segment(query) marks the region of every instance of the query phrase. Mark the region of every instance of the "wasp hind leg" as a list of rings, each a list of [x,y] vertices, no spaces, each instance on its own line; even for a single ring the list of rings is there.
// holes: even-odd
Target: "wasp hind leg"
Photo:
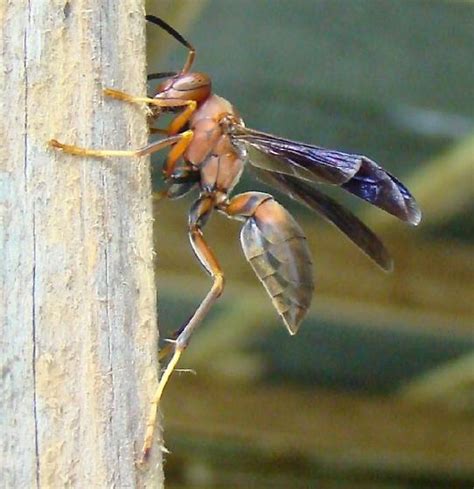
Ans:
[[[213,280],[212,287],[187,323],[178,330],[176,338],[170,341],[170,347],[165,347],[166,354],[171,353],[171,358],[161,377],[150,408],[142,453],[142,462],[146,461],[152,445],[158,408],[164,389],[182,354],[188,345],[192,334],[206,316],[223,291],[224,285],[224,275],[216,257],[203,237],[202,228],[210,216],[214,206],[213,198],[205,196],[198,199],[191,208],[189,219],[189,237],[194,252],[201,264]]]

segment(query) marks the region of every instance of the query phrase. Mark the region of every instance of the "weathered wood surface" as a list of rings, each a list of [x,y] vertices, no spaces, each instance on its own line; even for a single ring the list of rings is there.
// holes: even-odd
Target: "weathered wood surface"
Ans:
[[[144,470],[136,467],[144,432],[144,420],[157,378],[155,301],[149,167],[146,159],[101,160],[70,157],[47,148],[46,141],[53,138],[86,146],[124,148],[145,144],[147,137],[146,120],[142,109],[103,98],[102,88],[113,87],[140,94],[145,93],[145,45],[143,0],[98,3],[88,0],[74,1],[3,2],[0,8],[2,35],[0,39],[0,84],[2,88],[0,128],[0,317],[2,349],[0,487],[159,487],[162,483],[161,454],[157,439],[149,465]]]

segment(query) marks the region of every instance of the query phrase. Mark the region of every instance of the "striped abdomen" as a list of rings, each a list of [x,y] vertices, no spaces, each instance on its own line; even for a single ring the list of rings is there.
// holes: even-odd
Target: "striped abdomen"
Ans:
[[[255,210],[254,214],[248,218],[242,229],[241,236],[241,241],[244,253],[249,262],[270,296],[275,307],[291,334],[295,334],[310,305],[314,288],[312,268],[312,262],[306,238],[301,228],[290,214],[271,197],[261,203]]]

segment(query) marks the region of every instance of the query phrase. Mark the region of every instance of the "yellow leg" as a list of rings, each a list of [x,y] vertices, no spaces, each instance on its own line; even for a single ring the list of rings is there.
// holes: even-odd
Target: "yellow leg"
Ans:
[[[161,377],[159,383],[158,387],[151,402],[151,405],[147,421],[146,429],[142,453],[142,463],[146,462],[150,452],[152,445],[159,403],[164,389],[170,377],[178,362],[183,350],[180,348],[176,348],[171,359]]]
[[[103,91],[104,95],[108,96],[115,99],[132,103],[144,104],[143,103],[154,105],[161,107],[180,107],[189,105],[189,100],[173,99],[162,99],[158,98],[144,97],[134,96],[118,90],[108,88]]]
[[[98,149],[84,148],[73,145],[69,145],[61,143],[55,139],[51,139],[48,143],[50,147],[64,151],[66,153],[79,156],[101,157],[116,156],[124,157],[131,156],[136,156],[136,151],[132,150],[102,150]]]
[[[147,460],[152,445],[158,407],[164,389],[184,350],[187,346],[193,332],[204,319],[215,302],[223,292],[224,278],[221,268],[214,254],[205,241],[200,227],[205,218],[213,209],[214,201],[208,197],[202,197],[194,204],[190,214],[190,228],[189,232],[191,243],[197,257],[203,266],[213,278],[213,284],[210,290],[190,319],[183,327],[178,330],[176,339],[172,345],[174,352],[159,382],[157,390],[151,403],[143,448],[142,463]]]
[[[130,150],[120,150],[98,149],[84,148],[73,145],[67,145],[59,142],[53,139],[48,142],[49,146],[63,151],[66,153],[80,156],[91,157],[112,157],[116,156],[121,157],[143,156],[151,154],[176,143],[178,145],[182,138],[188,145],[194,133],[190,130],[149,144],[141,148]],[[170,153],[174,153],[172,149]]]
[[[172,135],[177,134],[182,127],[186,124],[197,107],[197,102],[193,100],[171,99],[165,99],[133,96],[118,90],[108,88],[104,90],[103,94],[115,99],[131,103],[136,103],[140,104],[144,103],[166,108],[167,107],[175,108],[176,107],[186,107],[186,109],[172,120],[167,130],[167,134]],[[157,131],[162,132],[162,129]]]

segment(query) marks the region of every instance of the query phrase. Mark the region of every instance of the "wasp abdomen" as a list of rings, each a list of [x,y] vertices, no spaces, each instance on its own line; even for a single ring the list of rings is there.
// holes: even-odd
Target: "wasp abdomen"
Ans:
[[[310,305],[314,287],[311,258],[306,238],[301,228],[290,214],[271,197],[259,202],[253,213],[247,220],[242,229],[241,236],[241,241],[244,254],[272,300],[274,306],[277,310],[291,334],[295,334]]]

